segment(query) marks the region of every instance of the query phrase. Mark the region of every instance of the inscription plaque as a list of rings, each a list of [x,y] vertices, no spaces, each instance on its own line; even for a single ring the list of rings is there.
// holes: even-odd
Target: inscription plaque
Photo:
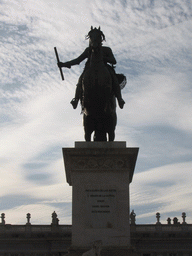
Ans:
[[[86,199],[87,213],[88,218],[86,222],[88,228],[115,228],[116,224],[117,215],[116,208],[117,208],[116,201],[116,193],[117,195],[116,189],[86,189],[85,191],[86,195]]]

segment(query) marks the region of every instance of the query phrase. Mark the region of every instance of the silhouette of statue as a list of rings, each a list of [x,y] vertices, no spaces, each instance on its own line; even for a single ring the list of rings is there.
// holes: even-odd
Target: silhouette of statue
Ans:
[[[58,220],[57,215],[55,211],[52,213],[52,223],[50,224],[54,225],[58,225],[59,223],[59,218]]]
[[[132,212],[130,214],[131,225],[135,225],[136,223],[136,215],[133,209]]]
[[[113,141],[115,137],[116,117],[116,108],[115,97],[116,97],[120,108],[122,109],[125,103],[122,97],[120,84],[125,86],[126,82],[126,77],[122,74],[116,74],[114,68],[116,60],[110,47],[102,46],[102,42],[105,40],[105,36],[101,30],[96,28],[91,27],[91,29],[86,37],[89,41],[89,45],[81,55],[77,58],[67,62],[58,62],[58,68],[65,67],[70,68],[74,65],[80,64],[83,60],[87,59],[84,70],[79,79],[76,89],[75,98],[70,102],[75,110],[80,99],[84,116],[85,141],[90,141],[92,132],[95,131],[94,138],[95,141],[107,141],[107,133],[109,137],[109,141]]]
[[[5,225],[5,213],[2,213],[1,216],[1,221],[0,225]]]
[[[27,222],[26,224],[28,225],[31,225],[30,220],[31,218],[31,214],[29,213],[26,214]]]

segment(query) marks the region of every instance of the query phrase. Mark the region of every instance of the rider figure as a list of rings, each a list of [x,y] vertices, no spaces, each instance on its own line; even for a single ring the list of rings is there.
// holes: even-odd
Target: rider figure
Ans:
[[[100,47],[102,47],[103,56],[103,60],[111,75],[112,79],[112,84],[115,96],[116,96],[120,108],[123,108],[125,102],[122,98],[121,91],[117,77],[115,71],[113,67],[116,63],[116,60],[110,47],[102,46],[102,41],[106,40],[105,39],[105,37],[99,26],[99,29],[93,29],[93,27],[92,26],[90,31],[86,37],[86,39],[89,39],[89,47],[87,47],[83,53],[77,58],[73,60],[64,63],[59,61],[58,66],[60,67],[64,67],[71,68],[71,66],[79,64],[85,59],[87,58],[88,59],[85,65],[84,71],[83,72],[78,81],[75,94],[75,98],[72,99],[71,104],[72,104],[74,109],[76,109],[79,99],[81,99],[82,91],[82,78],[84,74],[85,71],[89,68],[91,52],[92,50],[92,46],[93,42],[91,40],[91,33],[95,30],[96,30],[100,32]],[[112,66],[108,65],[109,62]]]

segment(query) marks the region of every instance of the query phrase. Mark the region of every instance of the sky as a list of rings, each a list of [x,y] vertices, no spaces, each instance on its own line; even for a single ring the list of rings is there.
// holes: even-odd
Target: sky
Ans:
[[[52,211],[56,211],[61,224],[71,224],[71,207],[72,195],[71,188],[66,182],[62,151],[63,147],[74,147],[74,141],[84,141],[81,110],[79,105],[75,111],[69,103],[74,96],[76,84],[86,62],[68,69],[62,69],[66,80],[61,79],[55,56],[54,49],[56,45],[61,61],[65,62],[78,57],[89,44],[85,38],[91,27],[100,27],[106,38],[104,45],[111,48],[117,61],[116,72],[125,74],[127,78],[127,85],[121,92],[126,103],[123,109],[117,108],[118,121],[115,141],[126,141],[127,147],[140,147],[133,180],[130,186],[130,210],[135,209],[137,224],[147,224],[156,223],[156,212],[161,214],[161,223],[165,224],[168,217],[172,218],[177,217],[182,223],[181,212],[187,213],[186,223],[192,223],[192,117],[192,43],[192,2],[188,0],[80,0],[0,0],[0,131],[0,213],[5,213],[6,224],[26,224],[26,213],[31,213],[31,224],[50,224]]]

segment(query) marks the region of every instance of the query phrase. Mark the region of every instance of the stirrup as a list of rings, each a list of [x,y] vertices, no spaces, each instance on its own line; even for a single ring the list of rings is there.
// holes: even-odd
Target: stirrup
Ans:
[[[70,102],[72,105],[74,109],[76,109],[78,104],[78,99],[77,98],[73,98],[71,102]]]

